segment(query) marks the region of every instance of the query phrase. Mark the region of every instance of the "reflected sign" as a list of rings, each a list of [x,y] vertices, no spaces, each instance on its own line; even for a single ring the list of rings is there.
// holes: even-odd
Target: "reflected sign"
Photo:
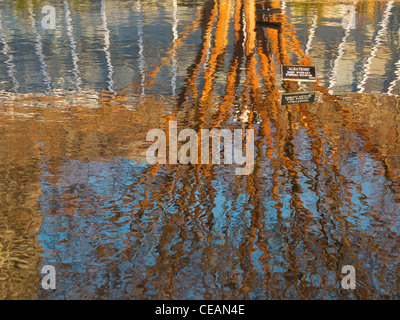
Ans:
[[[281,68],[281,72],[283,80],[302,81],[312,81],[312,82],[316,81],[316,67],[314,66],[289,65],[288,65],[282,65]]]
[[[314,91],[304,91],[304,92],[284,93],[281,98],[281,105],[301,104],[314,103],[315,101],[316,96],[316,92]]]

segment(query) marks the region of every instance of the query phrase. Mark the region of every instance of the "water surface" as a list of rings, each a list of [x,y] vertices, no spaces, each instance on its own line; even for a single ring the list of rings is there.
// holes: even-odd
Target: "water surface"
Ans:
[[[399,84],[400,70],[399,28],[400,1],[350,1],[356,13],[356,28],[343,28],[345,4],[334,1],[243,1],[239,0],[201,1],[110,1],[66,1],[51,1],[56,10],[56,29],[47,31],[41,27],[43,1],[1,1],[0,11],[0,299],[395,299],[399,298],[400,191]],[[150,165],[145,162],[147,132],[154,128],[168,129],[168,121],[177,121],[179,129],[191,128],[197,131],[204,128],[255,129],[255,169],[249,176],[236,176],[233,165]],[[280,105],[281,92],[299,90],[296,83],[283,81],[280,72],[281,64],[315,65],[319,81],[301,85],[303,90],[316,90],[318,95],[317,103],[285,106]],[[268,7],[281,8],[283,13],[273,15],[271,21],[283,24],[279,30],[256,26],[256,21],[267,20],[266,16],[256,15],[254,10]],[[47,291],[41,288],[41,266],[51,264],[57,270],[57,289]],[[348,291],[341,287],[343,265],[353,265],[357,271],[357,289]]]

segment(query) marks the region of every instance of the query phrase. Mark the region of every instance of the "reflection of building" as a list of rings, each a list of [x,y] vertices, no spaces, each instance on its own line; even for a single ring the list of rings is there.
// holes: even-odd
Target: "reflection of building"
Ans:
[[[172,5],[172,0],[150,5],[145,2],[138,6],[142,1],[90,1],[90,14],[82,8],[86,4],[64,0],[53,3],[57,13],[56,30],[43,30],[40,26],[41,11],[40,2],[34,2],[31,10],[32,1],[25,1],[27,5],[15,13],[13,1],[2,3],[2,25],[5,31],[5,40],[13,55],[16,66],[16,79],[22,83],[19,92],[34,92],[46,90],[48,78],[51,78],[51,89],[75,90],[79,86],[89,89],[108,89],[110,80],[115,87],[140,86],[142,78],[140,67],[146,68],[146,72],[159,64],[166,52],[171,51],[171,44],[176,38],[177,20],[179,32],[194,32],[193,37],[198,36],[192,16],[197,13],[199,5],[188,3],[177,10]],[[171,92],[171,73],[176,71],[178,77],[184,76],[187,68],[194,58],[194,52],[181,47],[175,56],[180,62],[177,71],[173,70],[168,60],[168,66],[162,66],[161,74],[164,78],[160,82],[163,93]],[[4,81],[0,89],[10,90],[7,66],[0,55],[1,71],[0,80]],[[159,24],[166,16],[170,19],[168,27]],[[24,19],[24,13],[32,20],[28,25]],[[2,68],[6,68],[4,76]],[[142,8],[143,12],[137,11]]]
[[[176,94],[183,85],[187,70],[196,59],[196,51],[192,49],[206,36],[212,45],[219,35],[212,30],[208,34],[203,32],[208,27],[191,17],[200,15],[201,4],[194,2],[183,5],[176,1],[163,1],[150,4],[146,2],[112,1],[90,2],[90,14],[74,1],[64,0],[54,4],[58,12],[56,30],[44,30],[40,28],[40,5],[29,7],[30,0],[15,16],[12,2],[3,3],[1,22],[5,36],[1,39],[8,48],[0,58],[2,89],[11,90],[16,87],[20,92],[45,90],[50,80],[52,89],[73,90],[80,87],[91,90],[131,88],[141,93],[146,85],[146,93]],[[285,31],[283,36],[287,43],[287,49],[293,63],[301,59],[297,51],[304,49],[318,69],[318,73],[324,84],[338,93],[354,91],[373,92],[398,92],[397,83],[389,89],[397,77],[396,70],[399,57],[396,46],[398,23],[396,16],[398,5],[393,1],[386,2],[384,6],[379,6],[376,1],[355,1],[351,2],[357,13],[357,28],[346,31],[343,26],[345,4],[331,3],[285,1]],[[235,4],[224,0],[221,4],[222,11],[213,16],[221,21],[219,26],[215,25],[222,32],[226,32],[224,41],[230,44],[234,41]],[[298,49],[291,34],[293,27],[301,45]],[[229,60],[220,61],[222,70],[227,70]],[[31,22],[26,24],[22,14],[24,10]],[[211,2],[206,2],[205,8],[210,8]],[[222,75],[216,73],[216,83]],[[20,36],[26,40],[20,42]],[[273,6],[280,6],[277,1]]]
[[[356,1],[350,2],[356,11],[356,29],[351,26],[347,29],[343,28],[343,19],[346,17],[344,11],[347,5],[334,2],[326,5],[322,9],[319,3],[305,5],[299,7],[295,1],[290,1],[288,12],[295,26],[299,29],[298,36],[303,37],[311,32],[310,18],[305,15],[317,11],[318,23],[313,33],[312,49],[308,51],[309,55],[313,60],[325,85],[330,87],[334,93],[357,92],[393,92],[389,89],[392,81],[398,77],[395,65],[399,58],[397,47],[398,36],[397,31],[399,22],[396,16],[398,6],[395,1],[387,1],[381,7],[377,1]]]

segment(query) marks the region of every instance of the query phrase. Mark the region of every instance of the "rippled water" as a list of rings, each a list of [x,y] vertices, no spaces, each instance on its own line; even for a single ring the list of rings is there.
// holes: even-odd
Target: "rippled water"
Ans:
[[[355,28],[343,28],[345,4],[333,1],[255,1],[251,0],[187,1],[174,0],[152,1],[50,1],[56,10],[56,28],[47,30],[42,27],[44,1],[10,1],[0,2],[0,299],[395,299],[399,298],[400,190],[400,140],[399,136],[400,52],[399,41],[400,1],[349,1],[355,11]],[[168,130],[168,121],[177,121],[179,130],[189,127],[197,131],[204,128],[255,129],[255,167],[249,176],[236,176],[233,165],[150,165],[145,162],[147,131],[156,128]],[[283,81],[280,72],[281,64],[315,65],[319,81],[301,85],[302,89],[318,91],[317,101],[312,104],[281,106],[281,92],[298,90],[296,83]],[[282,8],[282,13],[273,15],[270,21],[282,23],[280,29],[258,27],[255,23],[268,17],[255,14],[255,8]],[[53,265],[57,273],[57,290],[42,290],[40,269],[44,265]],[[341,288],[343,265],[355,266],[357,285],[355,291]]]

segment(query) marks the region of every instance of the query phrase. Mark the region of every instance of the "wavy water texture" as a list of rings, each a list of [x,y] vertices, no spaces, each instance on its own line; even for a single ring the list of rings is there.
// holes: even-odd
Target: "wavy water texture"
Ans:
[[[41,1],[2,1],[0,10],[0,299],[398,299],[400,263],[400,170],[398,18],[400,1],[352,1],[357,17],[357,29],[342,29],[344,3],[337,1],[269,1],[259,0],[65,1],[55,4],[57,22],[55,30],[41,30]],[[236,164],[147,164],[146,152],[152,143],[145,139],[150,129],[163,129],[169,142],[169,121],[176,121],[178,133],[184,129],[252,129],[255,133],[255,165],[250,175],[235,176]],[[318,81],[306,85],[282,80],[280,69],[283,64],[315,65]],[[282,93],[313,89],[318,95],[315,103],[283,106],[280,101]],[[48,264],[53,265],[57,273],[57,290],[42,290],[40,268]],[[357,269],[356,290],[346,290],[341,287],[342,268],[350,264]],[[256,21],[268,21],[268,15],[256,14],[257,9],[282,8],[269,18],[272,28],[263,28]]]

